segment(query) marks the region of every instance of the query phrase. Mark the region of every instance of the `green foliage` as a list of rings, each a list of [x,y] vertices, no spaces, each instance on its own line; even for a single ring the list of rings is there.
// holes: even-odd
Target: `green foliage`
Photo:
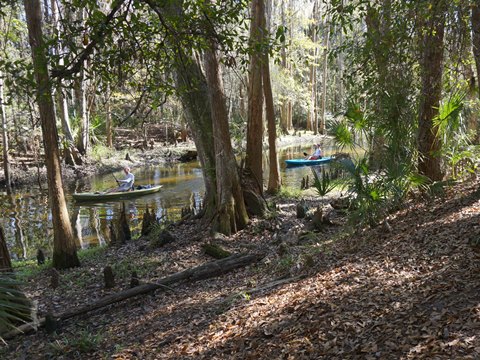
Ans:
[[[99,161],[103,159],[109,158],[118,153],[119,152],[114,149],[110,148],[100,143],[97,143],[92,147],[90,155],[93,159]]]
[[[294,257],[290,254],[287,254],[283,256],[278,260],[277,267],[278,271],[283,272],[287,272],[291,269],[295,262],[295,261]]]
[[[439,109],[438,115],[433,119],[433,123],[437,130],[437,137],[441,138],[444,142],[448,140],[447,135],[451,133],[458,131],[461,125],[461,116],[464,105],[465,94],[457,93],[453,93],[450,98],[445,101],[443,101]]]
[[[350,176],[346,181],[352,204],[349,214],[350,220],[353,224],[375,226],[387,215],[389,211],[398,207],[409,192],[413,191],[416,188],[422,188],[426,189],[428,179],[425,177],[414,172],[410,167],[405,164],[391,164],[384,172],[380,173],[371,171],[368,164],[368,157],[363,157],[356,162],[343,162],[341,164]]]
[[[52,263],[51,259],[46,259],[44,264],[38,265],[36,260],[32,260],[12,261],[12,265],[15,271],[15,274],[20,281],[26,281],[30,279],[35,277],[42,272],[52,267]]]
[[[314,176],[314,181],[313,186],[316,190],[318,194],[322,197],[326,195],[333,190],[336,186],[336,182],[331,179],[330,174],[327,172],[323,171],[319,174],[317,169],[313,168],[312,167],[312,172]]]
[[[98,349],[100,343],[103,339],[103,336],[100,334],[93,334],[91,330],[87,329],[78,332],[78,333],[53,342],[49,343],[49,347],[54,356],[63,356],[68,355],[76,357]]]
[[[103,258],[105,254],[105,252],[107,248],[106,247],[98,246],[94,246],[88,248],[82,249],[77,252],[78,257],[81,262],[85,261],[96,262]]]
[[[167,229],[170,223],[165,221],[161,221],[163,222],[159,222],[152,224],[151,229],[149,233],[149,238],[154,239],[158,238],[161,234],[161,233]]]
[[[287,186],[282,186],[279,192],[276,196],[280,198],[293,199],[298,199],[302,197],[302,190],[300,189]]]
[[[348,148],[354,148],[355,144],[353,139],[354,139],[353,135],[345,120],[344,121],[335,120],[330,124],[329,129],[329,134],[333,137],[335,142],[341,149]]]

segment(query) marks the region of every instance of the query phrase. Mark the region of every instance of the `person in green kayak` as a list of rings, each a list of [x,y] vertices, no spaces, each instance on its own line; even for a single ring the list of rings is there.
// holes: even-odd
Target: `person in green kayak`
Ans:
[[[134,185],[135,177],[128,166],[125,166],[123,170],[124,170],[126,176],[125,179],[119,180],[115,179],[119,185],[119,187],[112,189],[109,190],[108,193],[113,192],[124,192],[132,190]]]
[[[306,156],[305,160],[314,160],[321,159],[322,157],[322,151],[320,147],[320,144],[314,144],[313,147],[314,150],[312,154],[311,155],[305,154]]]

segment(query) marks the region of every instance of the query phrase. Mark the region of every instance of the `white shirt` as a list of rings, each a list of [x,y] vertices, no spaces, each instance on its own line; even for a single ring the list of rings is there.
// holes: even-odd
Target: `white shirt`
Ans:
[[[133,186],[135,178],[133,174],[130,171],[123,180],[117,180],[121,183],[120,188],[120,190],[130,190]]]

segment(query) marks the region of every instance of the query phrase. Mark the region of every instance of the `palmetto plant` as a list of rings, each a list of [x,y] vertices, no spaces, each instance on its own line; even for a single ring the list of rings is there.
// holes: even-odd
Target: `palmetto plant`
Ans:
[[[353,160],[337,162],[348,175],[344,181],[351,199],[350,219],[353,223],[372,226],[379,223],[388,213],[392,208],[396,208],[413,189],[426,185],[426,178],[416,173],[414,161],[417,157],[415,148],[412,142],[414,129],[410,124],[397,124],[393,126],[375,123],[365,115],[355,103],[350,103],[344,118],[333,125],[330,131],[334,138],[334,142],[342,148],[349,148],[354,151],[362,146],[361,139],[371,147]],[[375,143],[379,138],[382,143],[382,165],[379,169],[376,163],[372,166],[373,151],[380,149]]]
[[[314,167],[311,168],[314,178],[313,187],[315,188],[318,194],[322,197],[326,195],[333,190],[336,186],[336,182],[331,177],[329,173],[324,171],[320,171]]]
[[[31,309],[30,302],[19,289],[20,283],[14,278],[12,274],[4,273],[0,273],[0,340],[2,334],[15,328],[15,326],[24,322],[30,317]]]
[[[448,165],[451,170],[451,177],[455,180],[466,175],[471,175],[475,173],[478,155],[474,146],[471,145],[475,134],[468,133],[464,118],[462,115],[465,108],[465,93],[455,92],[442,102],[437,116],[433,119],[433,123],[437,130],[437,136],[442,143],[442,147],[443,151],[441,155],[445,157]]]

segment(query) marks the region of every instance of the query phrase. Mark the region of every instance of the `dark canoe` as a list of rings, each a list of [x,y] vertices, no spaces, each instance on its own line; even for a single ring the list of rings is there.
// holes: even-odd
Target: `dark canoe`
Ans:
[[[110,193],[104,192],[94,192],[76,193],[72,194],[73,198],[77,201],[94,201],[122,199],[135,197],[153,193],[157,192],[161,189],[162,185],[158,185],[148,188],[142,189],[125,192],[114,192]]]
[[[285,160],[287,167],[302,166],[308,166],[319,165],[327,163],[331,161],[332,157],[327,156],[329,157],[322,157],[321,159],[313,160],[299,159],[295,159]]]

